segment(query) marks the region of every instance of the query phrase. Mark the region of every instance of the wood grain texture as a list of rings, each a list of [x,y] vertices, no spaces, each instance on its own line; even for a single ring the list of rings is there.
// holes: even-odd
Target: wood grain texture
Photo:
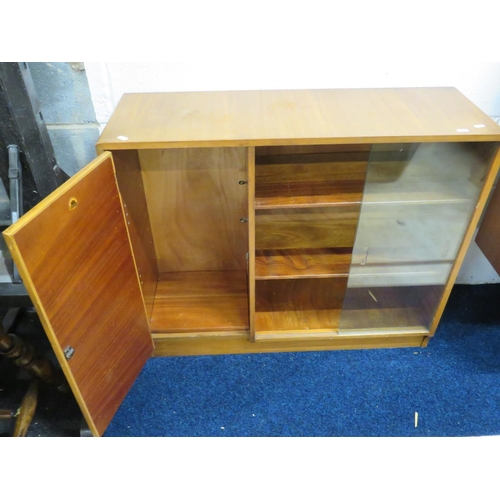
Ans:
[[[259,281],[256,284],[256,338],[262,333],[305,335],[324,334],[329,335],[337,333],[341,309],[348,278],[281,280]]]
[[[117,180],[126,218],[135,261],[138,271],[147,312],[149,317],[151,316],[158,277],[158,269],[156,256],[145,194],[137,151],[116,151],[112,153],[116,171]]]
[[[366,335],[338,336],[326,339],[317,338],[305,339],[261,340],[257,342],[248,342],[247,334],[243,332],[229,336],[169,338],[154,338],[155,348],[153,356],[187,356],[233,354],[243,354],[273,352],[285,352],[360,349],[409,347],[420,347],[426,338],[425,334],[412,332],[408,333],[395,333],[375,335]]]
[[[158,263],[159,272],[237,270],[247,270],[248,235],[246,224],[240,222],[241,218],[248,218],[247,185],[240,185],[238,181],[247,179],[246,162],[246,152],[244,148],[217,148],[211,149],[191,148],[167,150],[141,150],[139,154]]]
[[[264,90],[244,91],[124,94],[99,139],[98,149],[120,149],[216,146],[252,146],[406,142],[500,140],[500,128],[496,123],[454,88],[401,88],[395,89]],[[484,128],[474,128],[481,123]]]
[[[475,241],[496,272],[500,274],[500,188],[497,184],[492,194],[485,212],[484,217],[480,225]]]
[[[284,209],[260,211],[256,212],[256,250],[274,250],[324,248],[352,247],[354,242],[360,206],[359,204],[326,208],[305,209]]]
[[[247,275],[246,271],[217,271],[215,272],[187,272],[161,273],[156,295],[151,322],[151,330],[156,333],[181,332],[207,332],[249,330]]]
[[[124,216],[115,178],[111,155],[106,152],[74,176],[4,232],[5,238],[58,359],[90,428],[95,435],[101,436],[153,349],[149,328]],[[66,360],[63,352],[69,345],[76,351],[70,360]],[[71,199],[76,199],[76,208],[70,209]]]
[[[365,151],[348,151],[329,153],[324,153],[312,152],[314,153],[305,152],[298,154],[283,154],[282,151],[278,151],[275,155],[268,155],[256,156],[256,165],[285,164],[306,164],[329,163],[349,163],[364,162],[368,160],[369,152]],[[353,145],[352,147],[357,149],[357,145]]]
[[[272,250],[260,250],[256,252],[255,261],[255,278],[258,280],[271,279],[294,279],[312,277],[347,277],[349,273],[352,253],[350,248],[328,248],[323,249]]]
[[[38,401],[38,387],[39,383],[36,379],[31,381],[27,392],[23,398],[16,418],[13,437],[26,437],[30,425],[35,414]]]
[[[260,165],[256,167],[256,197],[255,204],[257,209],[300,206],[325,206],[342,204],[361,203],[367,162],[363,162],[337,162],[315,163],[269,164]]]
[[[249,147],[247,151],[248,210],[248,279],[249,301],[249,341],[255,342],[255,290],[256,268],[255,245],[255,148]]]
[[[290,155],[313,154],[341,153],[346,152],[350,153],[355,152],[364,152],[369,153],[371,149],[371,144],[327,144],[325,145],[312,145],[290,146],[263,146],[255,148],[256,164],[266,163],[265,157],[280,155]]]

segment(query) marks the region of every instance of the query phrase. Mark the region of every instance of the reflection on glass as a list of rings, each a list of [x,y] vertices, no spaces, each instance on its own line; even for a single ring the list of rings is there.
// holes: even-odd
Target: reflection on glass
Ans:
[[[340,334],[362,331],[398,330],[421,331],[429,328],[477,201],[494,151],[494,145],[486,143],[425,143],[405,145],[374,145],[370,154],[362,206],[356,234],[348,283],[340,321]]]

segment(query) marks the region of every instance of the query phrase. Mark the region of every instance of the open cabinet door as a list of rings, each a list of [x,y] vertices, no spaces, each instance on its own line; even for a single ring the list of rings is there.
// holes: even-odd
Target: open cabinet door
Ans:
[[[3,233],[10,251],[37,311],[52,346],[90,428],[94,435],[102,435],[153,349],[153,345],[116,179],[111,153],[103,153],[11,226]]]

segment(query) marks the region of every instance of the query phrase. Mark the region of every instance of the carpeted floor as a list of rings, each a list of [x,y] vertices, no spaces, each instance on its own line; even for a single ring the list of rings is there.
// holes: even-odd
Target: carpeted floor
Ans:
[[[455,286],[437,332],[427,348],[413,348],[373,350],[161,358],[149,360],[107,430],[105,436],[471,436],[500,434],[500,285]],[[415,428],[415,412],[418,412],[418,426]]]

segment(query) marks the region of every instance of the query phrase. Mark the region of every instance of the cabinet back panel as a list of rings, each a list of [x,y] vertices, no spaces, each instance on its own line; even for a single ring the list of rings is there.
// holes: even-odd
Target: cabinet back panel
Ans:
[[[341,247],[353,248],[360,205],[352,205],[310,209],[284,209],[259,211],[256,215],[255,229],[256,233],[256,250],[330,248],[337,248]]]
[[[140,150],[139,154],[151,224],[158,262],[159,272],[245,270],[247,266],[246,256],[248,243],[247,225],[239,220],[248,217],[247,184],[240,185],[239,180],[246,180],[246,148],[188,148],[186,149]]]
[[[256,170],[255,207],[259,209],[270,209],[284,207],[317,207],[361,202],[370,145],[313,145],[311,146],[281,146],[259,147],[255,149]]]
[[[256,208],[266,208],[294,206],[325,206],[336,204],[361,203],[366,169],[366,162],[327,162],[319,163],[276,164],[262,165],[256,166]]]

